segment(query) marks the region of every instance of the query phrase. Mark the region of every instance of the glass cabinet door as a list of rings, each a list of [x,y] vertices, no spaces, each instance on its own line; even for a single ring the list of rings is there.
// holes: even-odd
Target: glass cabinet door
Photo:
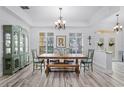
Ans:
[[[7,54],[11,54],[11,34],[10,33],[6,33],[5,36],[5,45],[6,51],[5,49],[6,53]]]
[[[16,32],[14,32],[13,39],[14,37],[13,41],[14,39],[13,43],[14,41],[14,54],[18,54],[18,33]]]
[[[24,34],[21,34],[20,37],[20,52],[23,53],[24,51]]]
[[[25,36],[25,50],[27,53],[29,49],[27,48],[29,47],[28,44],[28,36]]]

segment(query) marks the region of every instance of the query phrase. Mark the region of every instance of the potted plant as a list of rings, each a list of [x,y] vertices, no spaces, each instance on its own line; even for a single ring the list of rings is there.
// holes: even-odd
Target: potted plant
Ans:
[[[110,41],[109,44],[109,46],[114,46],[114,42]]]
[[[96,44],[100,47],[101,47],[105,44],[101,41],[100,41]]]

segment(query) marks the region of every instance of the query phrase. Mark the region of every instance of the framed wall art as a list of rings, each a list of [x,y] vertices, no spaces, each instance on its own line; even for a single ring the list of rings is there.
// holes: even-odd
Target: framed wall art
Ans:
[[[66,36],[56,36],[56,47],[63,48],[67,47],[66,46]]]

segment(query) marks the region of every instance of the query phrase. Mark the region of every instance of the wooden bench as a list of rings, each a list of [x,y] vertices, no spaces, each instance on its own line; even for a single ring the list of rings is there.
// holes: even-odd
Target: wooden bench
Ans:
[[[63,68],[74,67],[75,68],[75,72],[79,75],[80,71],[79,70],[79,65],[77,64],[50,64],[46,65],[46,70],[45,71],[47,76],[49,72],[51,67]]]

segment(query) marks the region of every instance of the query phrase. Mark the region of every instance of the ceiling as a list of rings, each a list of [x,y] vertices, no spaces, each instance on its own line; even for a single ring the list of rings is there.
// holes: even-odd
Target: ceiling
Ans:
[[[26,10],[26,9],[22,11],[26,12],[26,13],[30,18],[33,24],[33,26],[53,26],[54,22],[58,19],[59,15],[59,9],[60,7],[62,8],[62,16],[65,21],[66,19],[66,26],[86,26],[92,23],[94,23],[95,19],[97,21],[107,17],[113,14],[119,10],[118,7],[110,6],[61,6],[59,7],[55,6],[29,6],[30,9]]]

